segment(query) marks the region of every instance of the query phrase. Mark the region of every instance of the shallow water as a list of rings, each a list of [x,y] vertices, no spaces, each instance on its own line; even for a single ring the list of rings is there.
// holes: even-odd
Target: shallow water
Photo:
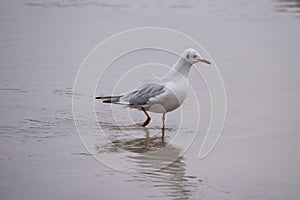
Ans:
[[[120,1],[105,2],[95,0],[15,1],[0,1],[1,24],[0,35],[1,50],[0,55],[1,70],[0,79],[0,195],[1,199],[204,199],[296,199],[300,197],[299,152],[299,98],[300,28],[299,1],[294,0],[278,1],[269,0],[245,2],[230,0],[209,2],[187,1],[156,1],[146,2],[134,1],[127,3]],[[167,127],[162,138],[160,115],[155,114],[148,128],[142,128],[135,124],[144,121],[144,115],[138,111],[122,109],[118,106],[111,107],[105,104],[96,104],[97,123],[83,117],[78,126],[87,127],[88,131],[82,135],[88,146],[93,148],[93,152],[88,152],[82,144],[77,134],[72,115],[72,99],[82,94],[72,94],[73,83],[80,64],[91,49],[106,38],[123,30],[146,26],[160,26],[184,32],[201,43],[217,63],[223,77],[228,97],[226,123],[218,145],[206,159],[198,160],[198,153],[210,120],[210,99],[204,82],[193,69],[190,75],[191,91],[182,108],[189,118],[201,114],[199,126],[195,133],[195,120],[186,120],[180,125],[181,109],[167,114]],[[112,89],[111,82],[117,80],[122,72],[143,63],[156,62],[168,65],[175,61],[174,55],[149,50],[126,56],[113,64],[97,89],[97,94],[105,94]],[[132,88],[146,80],[153,80],[153,75],[162,76],[167,69],[153,68],[153,73],[142,73],[143,68],[123,78],[118,88],[120,92]],[[111,161],[110,165],[130,170],[126,172],[113,169],[95,159]],[[198,111],[194,108],[195,96],[200,100]],[[192,140],[192,144],[185,151],[180,144],[187,144]],[[111,143],[102,138],[99,125]]]

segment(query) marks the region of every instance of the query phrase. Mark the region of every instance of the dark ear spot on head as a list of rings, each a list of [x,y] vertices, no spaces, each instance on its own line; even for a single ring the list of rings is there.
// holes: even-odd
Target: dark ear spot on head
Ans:
[[[188,52],[187,59],[189,59],[189,54]]]

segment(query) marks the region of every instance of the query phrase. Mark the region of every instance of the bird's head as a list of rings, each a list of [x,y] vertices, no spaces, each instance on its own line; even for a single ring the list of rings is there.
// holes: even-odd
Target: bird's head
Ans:
[[[212,64],[207,60],[202,58],[199,52],[194,49],[190,48],[188,49],[186,49],[183,54],[182,57],[192,64],[194,64],[198,62],[202,62],[208,64]]]

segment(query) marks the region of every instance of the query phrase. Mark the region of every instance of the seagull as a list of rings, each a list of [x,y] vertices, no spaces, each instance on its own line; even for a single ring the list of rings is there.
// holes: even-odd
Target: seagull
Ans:
[[[166,74],[161,78],[155,82],[149,82],[142,85],[136,89],[132,91],[120,95],[112,96],[98,96],[94,99],[101,99],[105,103],[120,104],[130,108],[134,108],[144,112],[147,118],[141,126],[147,126],[151,120],[151,116],[147,112],[162,113],[162,130],[165,126],[165,117],[166,113],[174,110],[178,108],[184,101],[188,94],[188,89],[189,85],[188,76],[190,70],[193,64],[201,62],[208,64],[212,64],[207,60],[202,58],[199,52],[194,49],[190,48],[185,50],[181,56],[177,60]]]

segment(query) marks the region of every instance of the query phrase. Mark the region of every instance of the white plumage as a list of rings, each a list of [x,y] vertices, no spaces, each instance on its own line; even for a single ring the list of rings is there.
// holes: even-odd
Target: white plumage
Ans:
[[[99,96],[95,99],[102,99],[104,103],[112,103],[125,105],[131,108],[135,108],[142,111],[146,114],[147,118],[143,125],[144,127],[149,123],[151,119],[147,111],[158,113],[162,113],[163,129],[164,127],[164,122],[166,113],[176,109],[182,104],[187,96],[189,84],[188,80],[188,76],[190,69],[192,65],[198,62],[203,62],[208,64],[212,64],[210,62],[202,58],[199,53],[195,50],[190,48],[185,50],[183,54],[177,60],[166,75],[158,82],[152,82],[144,84],[135,90],[121,95],[113,96]]]

